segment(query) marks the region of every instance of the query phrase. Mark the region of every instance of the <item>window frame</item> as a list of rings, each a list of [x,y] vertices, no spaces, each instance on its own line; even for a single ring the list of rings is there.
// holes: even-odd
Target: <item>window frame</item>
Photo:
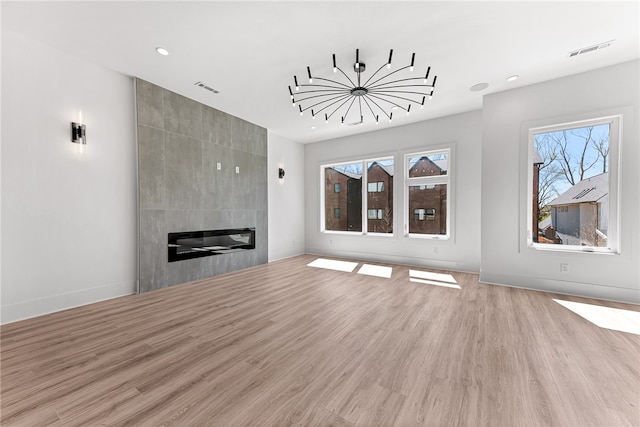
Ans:
[[[403,209],[405,213],[402,218],[403,223],[404,237],[414,239],[453,240],[453,230],[452,215],[454,195],[454,171],[455,149],[454,144],[448,144],[446,145],[430,147],[426,150],[405,152],[402,157],[404,178],[403,187]],[[433,185],[440,185],[445,183],[447,188],[446,211],[446,228],[447,230],[445,234],[433,234],[409,233],[409,222],[414,213],[410,212],[409,203],[409,188],[415,186],[424,186],[425,189]],[[409,159],[413,157],[420,157],[443,153],[447,154],[447,175],[440,175],[417,177],[409,178]],[[424,220],[427,220],[426,207],[425,212]]]
[[[367,203],[368,195],[368,181],[367,164],[371,162],[386,160],[393,160],[394,167],[397,162],[396,154],[390,153],[382,153],[382,154],[370,157],[351,160],[343,160],[331,162],[323,162],[319,165],[320,179],[320,233],[333,234],[339,234],[353,236],[371,236],[387,238],[394,238],[397,236],[396,232],[395,195],[392,201],[393,223],[393,232],[389,233],[371,232],[368,231],[368,213],[369,207]],[[361,193],[361,211],[362,231],[326,230],[326,210],[325,169],[343,165],[357,164],[358,163],[362,164]],[[384,182],[380,181],[375,182],[384,186]],[[394,173],[394,186],[397,177]],[[382,212],[382,218],[384,218],[384,212]],[[375,208],[376,212],[381,209]],[[377,188],[381,188],[378,184]]]
[[[528,124],[523,125],[523,133],[526,133],[526,162],[523,166],[526,170],[526,188],[525,193],[520,195],[526,200],[524,218],[525,223],[521,225],[521,233],[524,233],[523,239],[525,247],[532,250],[541,251],[573,253],[581,253],[620,254],[620,188],[619,184],[620,168],[620,147],[622,142],[623,114],[591,115],[570,120],[548,120],[542,123]],[[602,247],[537,243],[533,241],[532,229],[533,215],[533,201],[531,195],[533,191],[533,158],[535,139],[536,134],[565,130],[576,129],[605,124],[609,124],[609,162],[608,166],[609,182],[609,201],[607,247]]]

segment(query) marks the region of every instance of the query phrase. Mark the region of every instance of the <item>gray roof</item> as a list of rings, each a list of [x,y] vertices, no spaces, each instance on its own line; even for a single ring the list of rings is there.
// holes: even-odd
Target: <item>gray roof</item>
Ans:
[[[353,179],[359,179],[361,178],[361,174],[358,174],[342,170],[331,167],[330,169],[334,169],[333,170],[346,176]]]
[[[534,146],[533,150],[532,163],[535,164],[543,164],[544,162],[537,149]]]
[[[373,166],[374,164],[379,166],[390,176],[394,176],[394,166],[392,165],[385,165],[377,162],[373,162],[372,165]]]
[[[599,175],[584,179],[571,187],[558,197],[549,203],[549,206],[567,205],[583,203],[596,202],[608,195],[609,188],[608,183],[608,173],[603,173]]]
[[[544,230],[551,226],[552,226],[552,224],[551,215],[548,215],[545,219],[539,222],[538,226],[540,230]]]
[[[435,164],[442,170],[447,170],[448,166],[448,159],[443,159],[439,160],[430,160]]]
[[[435,160],[431,159],[427,156],[421,156],[412,166],[411,164],[410,170],[414,168],[423,159],[428,161],[434,164],[443,171],[447,171],[448,167],[448,159],[441,159]]]

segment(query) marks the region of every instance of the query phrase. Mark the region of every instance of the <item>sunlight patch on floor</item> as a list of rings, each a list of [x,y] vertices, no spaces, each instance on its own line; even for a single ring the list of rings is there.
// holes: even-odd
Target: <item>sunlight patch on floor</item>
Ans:
[[[460,285],[441,282],[433,281],[422,279],[414,278],[410,278],[410,281],[413,282],[417,283],[426,284],[450,288],[461,289]]]
[[[555,299],[554,301],[594,324],[602,328],[640,335],[640,312],[596,305]]]
[[[425,271],[414,270],[410,270],[409,273],[410,277],[414,277],[424,279],[433,280],[441,282],[444,282],[456,284],[457,282],[453,276],[449,274],[438,273]]]
[[[437,273],[425,271],[413,270],[409,270],[410,281],[412,282],[432,285],[457,289],[461,289],[457,282],[453,276],[449,274]]]
[[[318,258],[312,262],[306,265],[307,266],[345,272],[352,272],[358,264],[354,262],[350,262]]]
[[[384,278],[391,278],[392,272],[392,267],[382,266],[375,265],[363,264],[361,268],[359,269],[358,274],[373,276]]]

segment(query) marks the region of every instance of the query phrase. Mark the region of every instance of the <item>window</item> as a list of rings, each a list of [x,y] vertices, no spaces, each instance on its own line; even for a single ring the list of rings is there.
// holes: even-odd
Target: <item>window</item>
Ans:
[[[408,213],[405,218],[405,234],[411,237],[449,238],[450,234],[449,207],[451,149],[432,151],[405,155],[405,205]],[[425,209],[425,205],[430,207]]]
[[[356,232],[362,234],[378,233],[393,235],[393,158],[389,157],[372,160],[361,160],[321,166],[321,173],[324,185],[321,190],[323,207],[322,211],[321,232]]]
[[[382,220],[383,218],[383,210],[381,209],[368,209],[368,219],[375,219]]]
[[[369,182],[368,185],[368,192],[383,192],[384,190],[384,182]]]
[[[617,250],[618,197],[616,176],[618,165],[618,140],[620,116],[560,125],[529,129],[528,195],[528,241],[533,247],[547,249],[613,252]]]

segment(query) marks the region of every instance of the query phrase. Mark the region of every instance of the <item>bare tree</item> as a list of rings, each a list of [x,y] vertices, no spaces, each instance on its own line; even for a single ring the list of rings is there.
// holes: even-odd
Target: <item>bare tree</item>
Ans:
[[[592,126],[583,128],[571,130],[565,130],[543,134],[543,139],[548,139],[553,146],[553,153],[556,154],[555,161],[565,179],[572,186],[584,179],[588,172],[599,164],[602,164],[602,170],[606,173],[609,140],[604,138],[599,141],[595,141],[593,133],[595,128]],[[589,148],[594,147],[595,151]]]
[[[550,201],[558,197],[559,193],[556,185],[559,179],[562,179],[563,174],[558,159],[559,158],[558,151],[555,141],[550,138],[548,134],[542,134],[536,141],[536,148],[543,162],[539,167],[538,198],[538,204],[537,208],[538,216],[538,220],[542,220],[544,209]]]
[[[583,180],[586,176],[593,175],[590,171],[600,168],[602,173],[607,172],[609,151],[609,142],[608,137],[598,137],[594,132],[594,126],[582,128],[545,133],[536,135],[535,146],[544,162],[541,168],[541,177],[544,170],[553,177],[555,177],[558,185],[563,180],[572,186]]]
[[[607,172],[607,168],[608,162],[607,162],[609,154],[609,142],[608,138],[601,138],[597,141],[593,140],[593,145],[599,154],[599,155],[602,160],[602,173]]]

